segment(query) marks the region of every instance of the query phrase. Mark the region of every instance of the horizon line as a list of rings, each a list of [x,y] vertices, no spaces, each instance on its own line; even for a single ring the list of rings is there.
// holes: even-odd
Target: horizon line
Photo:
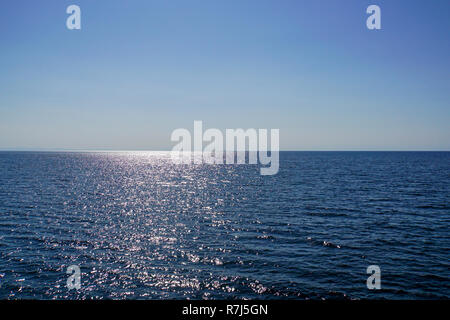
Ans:
[[[75,153],[90,152],[94,153],[123,152],[170,152],[173,150],[157,150],[135,149],[76,149],[54,148],[0,148],[0,152],[62,152]],[[450,152],[450,149],[282,149],[284,150],[279,150],[279,152]],[[250,152],[249,150],[232,150],[235,152]],[[253,152],[259,152],[259,150],[255,151],[250,151]],[[228,150],[223,150],[224,153]]]

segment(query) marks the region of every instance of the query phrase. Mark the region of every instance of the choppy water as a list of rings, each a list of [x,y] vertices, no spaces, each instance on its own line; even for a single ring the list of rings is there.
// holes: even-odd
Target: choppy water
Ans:
[[[282,152],[279,175],[261,177],[256,165],[174,165],[164,153],[62,153],[0,152],[0,298],[191,298],[204,299],[225,298],[296,299],[346,298],[450,298],[449,226],[450,220],[450,153],[392,152]],[[369,291],[366,286],[366,267],[373,264],[381,266],[381,291]],[[66,268],[71,265],[79,265],[82,272],[82,287],[79,291],[66,289]]]

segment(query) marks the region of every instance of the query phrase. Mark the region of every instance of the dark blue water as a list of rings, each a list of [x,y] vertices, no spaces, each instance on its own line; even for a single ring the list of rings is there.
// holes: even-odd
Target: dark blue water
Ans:
[[[368,298],[423,299],[450,298],[450,186],[450,152],[281,152],[280,172],[274,176],[260,176],[256,165],[174,165],[165,153],[58,153],[0,152],[0,298],[144,298],[148,299],[171,298],[215,299],[219,298],[302,299]],[[373,264],[381,267],[381,290],[368,290],[366,268]],[[81,269],[81,289],[68,291],[66,268],[77,264]]]

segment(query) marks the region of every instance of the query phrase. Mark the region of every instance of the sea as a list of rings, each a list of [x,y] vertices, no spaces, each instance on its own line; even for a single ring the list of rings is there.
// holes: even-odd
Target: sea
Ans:
[[[0,299],[313,299],[450,299],[450,152],[280,152],[280,171],[274,176],[260,176],[259,165],[174,164],[167,152],[0,152]],[[379,289],[368,288],[372,273],[367,271],[370,266],[378,266]],[[73,287],[75,274],[79,269],[79,288]]]

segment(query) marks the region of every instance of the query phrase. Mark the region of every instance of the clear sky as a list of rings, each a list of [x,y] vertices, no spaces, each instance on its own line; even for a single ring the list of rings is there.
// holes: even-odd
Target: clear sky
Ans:
[[[175,128],[193,129],[193,120],[203,120],[205,128],[279,128],[281,150],[450,150],[450,1],[312,0],[201,0],[166,1],[134,0],[36,1],[2,0],[0,7],[0,149],[88,149],[171,150],[170,134]],[[66,8],[72,4],[80,5],[82,13],[82,30],[68,30]],[[366,29],[366,7],[374,3],[381,7],[381,30]]]

